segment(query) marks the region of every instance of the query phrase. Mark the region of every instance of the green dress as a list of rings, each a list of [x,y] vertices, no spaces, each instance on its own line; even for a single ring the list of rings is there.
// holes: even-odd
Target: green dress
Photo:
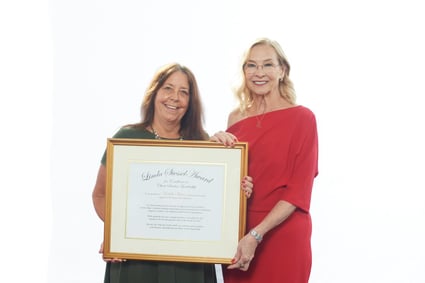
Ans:
[[[202,263],[174,262],[139,260],[128,260],[124,262],[107,263],[104,281],[106,283],[213,283],[217,282],[216,277],[214,264]],[[137,129],[126,127],[122,127],[114,136],[114,138],[154,139],[156,135],[146,130]],[[101,161],[104,166],[106,163],[106,150]]]

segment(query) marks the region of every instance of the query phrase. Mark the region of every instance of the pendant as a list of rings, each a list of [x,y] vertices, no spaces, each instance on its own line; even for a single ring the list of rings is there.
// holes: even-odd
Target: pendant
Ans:
[[[263,113],[259,119],[257,115],[256,117],[256,121],[257,119],[256,126],[258,128],[262,128],[262,122],[265,116],[265,113]]]

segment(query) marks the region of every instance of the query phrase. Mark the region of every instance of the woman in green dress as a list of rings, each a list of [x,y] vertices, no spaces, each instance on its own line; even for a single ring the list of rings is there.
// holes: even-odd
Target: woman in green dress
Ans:
[[[123,126],[113,137],[115,138],[197,140],[208,140],[208,135],[203,127],[203,111],[196,79],[189,68],[176,63],[161,67],[154,76],[145,94],[141,108],[142,122]],[[140,260],[122,260],[118,259],[110,260],[104,259],[107,263],[104,282],[111,283],[212,283],[217,282],[214,264],[206,263],[175,262]],[[95,186],[92,195],[94,205],[96,212],[102,221],[104,220],[105,210],[106,176],[106,151],[100,165]],[[252,192],[252,179],[246,175],[241,186],[248,198]]]

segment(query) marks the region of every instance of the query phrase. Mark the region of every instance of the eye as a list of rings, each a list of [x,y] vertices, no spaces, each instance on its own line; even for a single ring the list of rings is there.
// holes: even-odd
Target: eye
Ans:
[[[273,63],[266,63],[265,62],[264,67],[269,68],[270,68],[274,67]]]
[[[257,65],[254,63],[247,63],[246,66],[247,68],[252,69],[257,68]]]
[[[187,90],[180,90],[180,93],[187,96],[189,95],[189,91]]]
[[[169,93],[173,91],[173,88],[170,86],[164,86],[162,89],[167,93]]]

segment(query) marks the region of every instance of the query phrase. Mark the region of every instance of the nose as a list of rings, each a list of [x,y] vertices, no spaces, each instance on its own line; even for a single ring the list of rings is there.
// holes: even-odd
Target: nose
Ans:
[[[174,90],[176,91],[172,91],[169,96],[170,98],[174,100],[178,100],[179,98],[179,90]]]
[[[263,75],[265,74],[264,70],[263,66],[264,67],[263,65],[258,65],[256,68],[254,73],[257,75],[259,75],[257,74]]]

